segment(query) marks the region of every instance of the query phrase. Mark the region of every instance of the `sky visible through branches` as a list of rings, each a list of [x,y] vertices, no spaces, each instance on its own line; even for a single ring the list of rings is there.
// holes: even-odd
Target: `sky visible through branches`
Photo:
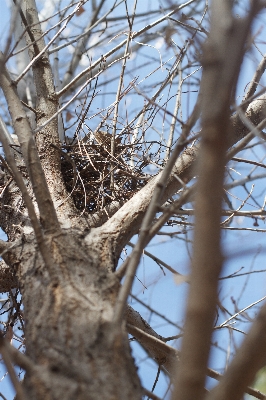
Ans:
[[[167,153],[170,128],[177,97],[179,96],[177,119],[173,144],[181,133],[181,125],[191,113],[197,98],[201,74],[201,44],[206,38],[208,27],[208,11],[204,15],[205,1],[197,1],[194,10],[195,18],[184,9],[185,17],[179,12],[177,24],[176,15],[135,38],[131,40],[117,122],[117,133],[121,138],[122,144],[130,149],[134,135],[131,122],[146,103],[152,98],[172,69],[176,67],[178,79],[172,81],[150,104],[145,123],[140,121],[141,127],[137,140],[141,151],[136,144],[135,157],[129,158],[127,162],[148,176],[156,174],[163,167]],[[261,304],[254,304],[265,295],[265,238],[266,227],[264,217],[244,216],[244,211],[260,211],[264,204],[265,193],[265,145],[256,137],[226,168],[224,207],[239,211],[239,215],[232,217],[226,213],[223,218],[222,240],[225,260],[219,297],[220,305],[217,310],[217,318],[210,363],[210,367],[222,374]],[[171,337],[182,333],[188,284],[193,234],[193,203],[188,203],[183,208],[192,212],[176,214],[145,249],[184,276],[174,279],[173,274],[162,265],[144,253],[137,272],[132,294],[131,303],[159,334],[165,337]],[[101,128],[112,134],[112,121],[119,77],[124,56],[124,46],[113,55],[102,60],[94,70],[84,74],[83,83],[91,79],[91,83],[68,105],[69,101],[80,88],[78,84],[61,97],[67,144],[74,138],[83,141],[85,136],[90,141],[92,132],[101,124]],[[127,37],[128,25],[125,15],[125,7],[122,1],[107,17],[107,23],[103,22],[94,29],[74,76],[83,71]],[[245,57],[237,90],[237,103],[240,104],[265,50],[266,13],[257,17],[253,29],[253,36],[250,40],[251,49]],[[61,51],[59,61],[60,80],[64,82],[58,93],[72,78],[67,78],[65,67],[70,61],[76,46],[76,36],[82,34],[87,23],[87,12],[73,18],[58,40],[49,48],[51,59],[55,65],[56,48],[66,45]],[[170,8],[170,1],[139,1],[133,27],[134,33],[168,13]],[[142,380],[150,391],[157,376],[158,367],[136,342],[132,341],[132,346]],[[1,1],[1,51],[4,47],[9,27],[9,1]],[[43,20],[57,12],[55,2],[46,0],[38,2]],[[155,391],[162,398],[166,398],[170,380],[161,373]],[[56,15],[43,24],[47,44],[57,30],[49,30],[60,18]],[[1,382],[0,391],[10,400],[14,391],[5,377]],[[116,3],[107,0],[99,15],[103,16]],[[5,101],[1,98],[1,115],[8,125]],[[18,74],[15,57],[10,57],[9,64],[11,71]],[[241,6],[236,6],[236,13],[243,16],[246,2],[241,2]],[[190,138],[192,143],[199,132],[199,122],[194,128]],[[130,244],[122,253],[121,262],[131,251]],[[177,54],[184,54],[179,67],[175,65]],[[227,322],[230,317],[252,304],[254,305]],[[180,338],[168,342],[173,346],[180,347]],[[134,2],[129,0],[128,5],[130,16],[133,9]],[[259,90],[265,88],[265,78],[261,78]],[[212,387],[216,382],[210,378],[207,387]],[[69,1],[61,1],[61,9],[68,5]],[[88,1],[83,7],[86,12],[91,7]],[[249,164],[238,159],[240,158],[258,163]],[[4,376],[5,370],[1,363],[0,376]],[[2,322],[4,326],[7,317],[5,313]],[[92,79],[97,70],[100,74]],[[6,299],[8,294],[3,294],[1,298]],[[73,6],[65,15],[73,11]],[[132,243],[137,242],[134,236]]]

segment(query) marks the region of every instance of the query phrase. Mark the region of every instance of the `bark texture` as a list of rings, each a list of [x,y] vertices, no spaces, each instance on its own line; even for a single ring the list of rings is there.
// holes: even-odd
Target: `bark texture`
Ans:
[[[157,363],[169,372],[173,371],[178,355],[135,311],[128,307],[122,326],[118,330],[113,327],[114,309],[121,283],[114,272],[123,248],[139,230],[160,174],[149,180],[146,185],[125,204],[117,201],[109,205],[105,213],[87,214],[80,215],[66,189],[61,171],[57,118],[34,135],[14,84],[5,65],[5,59],[0,55],[0,85],[7,101],[14,129],[18,137],[18,144],[11,146],[16,163],[25,184],[43,234],[43,247],[48,257],[41,253],[30,217],[16,179],[16,173],[5,163],[3,172],[0,176],[1,199],[0,204],[0,225],[8,237],[8,243],[0,242],[0,249],[3,260],[0,265],[0,291],[7,291],[13,288],[19,288],[23,298],[25,326],[26,354],[29,363],[25,362],[26,374],[23,386],[26,399],[39,400],[109,400],[140,399],[143,392],[128,342],[127,331],[134,335]],[[34,0],[24,0],[22,9],[28,25],[26,36],[36,92],[36,123],[38,128],[55,114],[58,108],[58,99],[55,93],[52,70],[42,33]],[[212,155],[219,156],[221,146],[224,151],[219,172],[220,184],[218,199],[221,204],[222,183],[226,149],[248,134],[249,129],[236,117],[229,118],[228,97],[227,92],[227,105],[219,116],[226,118],[224,124],[209,125],[210,137],[216,128],[218,138],[215,142],[216,153]],[[195,163],[198,154],[199,144],[186,149],[177,160],[168,181],[163,195],[158,206],[162,205],[195,176]],[[247,110],[246,116],[256,125],[265,118],[265,95],[254,101]],[[223,129],[231,133],[226,143],[221,136]],[[220,208],[216,216],[216,225],[219,226]],[[211,170],[210,177],[215,179]],[[232,77],[230,84],[235,83]],[[207,362],[207,350],[205,356]]]
[[[82,236],[78,231],[72,232],[62,232],[51,237],[47,241],[47,245],[54,258],[56,269],[56,282],[50,278],[49,274],[43,265],[41,258],[34,249],[34,241],[29,238],[23,245],[23,253],[19,255],[20,263],[18,274],[25,306],[25,333],[27,340],[27,354],[35,365],[34,370],[26,374],[25,385],[27,398],[36,399],[118,399],[122,398],[135,399],[141,397],[141,390],[135,367],[131,357],[125,329],[115,338],[112,332],[113,307],[119,287],[119,283],[113,275],[103,265],[99,265],[97,258],[93,257],[91,250],[85,244]]]

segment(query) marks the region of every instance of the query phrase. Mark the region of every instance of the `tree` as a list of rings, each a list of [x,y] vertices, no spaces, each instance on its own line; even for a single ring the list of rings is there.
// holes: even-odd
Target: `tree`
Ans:
[[[1,227],[9,239],[1,242],[1,291],[9,292],[12,303],[1,342],[2,356],[20,399],[139,399],[145,394],[156,400],[156,395],[142,388],[129,346],[128,333],[140,343],[173,383],[172,399],[240,399],[245,391],[258,398],[264,398],[259,392],[247,387],[253,380],[257,371],[265,365],[266,343],[265,339],[266,309],[262,306],[247,335],[223,376],[207,368],[217,308],[227,313],[218,297],[219,281],[223,266],[221,229],[229,226],[235,216],[251,216],[255,223],[265,215],[263,203],[256,212],[242,210],[250,197],[255,204],[262,199],[250,193],[241,206],[235,209],[225,190],[229,185],[240,186],[253,179],[252,173],[244,183],[224,178],[227,162],[246,162],[264,167],[260,161],[241,159],[235,155],[251,146],[259,152],[265,138],[265,95],[259,84],[265,68],[265,56],[260,63],[242,101],[237,105],[237,85],[242,63],[258,45],[259,33],[253,35],[252,28],[266,5],[264,1],[255,0],[239,5],[235,2],[213,0],[209,9],[208,2],[191,0],[179,5],[165,1],[165,9],[153,4],[150,10],[137,8],[137,2],[73,1],[46,2],[50,7],[47,15],[40,16],[35,0],[15,0],[9,30],[0,58],[0,84],[4,96],[0,134],[3,149],[1,183]],[[175,237],[174,226],[194,226],[193,250],[190,275],[184,278],[172,267],[157,258],[157,263],[189,283],[189,288],[181,352],[166,344],[167,338],[160,336],[127,302],[144,248],[165,228],[170,238]],[[14,325],[23,329],[22,343],[27,347],[24,355],[7,342],[14,332]],[[208,393],[204,390],[206,374],[221,381]],[[26,371],[22,385],[17,381],[11,361]],[[134,236],[138,235],[129,257],[123,257],[123,251]],[[182,209],[183,205],[192,203],[193,209]],[[184,218],[195,213],[195,219]]]

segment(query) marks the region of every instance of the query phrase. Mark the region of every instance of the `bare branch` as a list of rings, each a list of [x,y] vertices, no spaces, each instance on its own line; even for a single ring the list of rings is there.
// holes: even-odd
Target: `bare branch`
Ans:
[[[85,75],[86,75],[91,71],[104,60],[106,59],[122,47],[127,43],[127,39],[125,39],[125,40],[102,56],[100,58],[79,74],[60,91],[60,92],[56,93],[57,97],[61,96],[66,92],[77,82]],[[190,0],[185,3],[179,6],[173,10],[157,20],[150,24],[149,24],[137,32],[136,32],[132,35],[132,39],[134,39],[149,30],[153,27],[159,24],[178,11],[194,2],[194,0]]]
[[[32,200],[28,192],[25,184],[23,180],[22,176],[17,167],[12,152],[10,148],[9,143],[0,124],[0,141],[2,142],[8,164],[12,172],[14,178],[21,192],[26,206],[28,210],[29,217],[31,221],[35,234],[37,243],[45,263],[45,264],[49,271],[53,273],[53,260],[46,244],[44,236],[42,232],[41,226],[37,217]],[[58,225],[56,225],[57,219],[52,226],[52,230],[57,228],[58,230]],[[33,166],[38,165],[37,168],[41,165],[38,159],[37,159]],[[35,146],[33,147],[32,153],[37,154]],[[31,159],[28,160],[30,168],[32,168],[31,163]],[[41,209],[45,208],[45,203],[42,208],[42,202],[40,208]],[[44,214],[44,222],[46,217],[46,214]],[[50,223],[50,219],[45,222]],[[32,180],[34,181],[34,177]],[[0,82],[1,84],[1,77]]]
[[[194,252],[192,262],[192,268],[181,352],[180,365],[178,369],[173,399],[177,400],[202,399],[204,395],[204,386],[217,298],[218,279],[222,266],[222,256],[220,246],[220,222],[222,205],[224,170],[229,134],[229,105],[235,90],[237,80],[245,49],[244,45],[253,19],[257,10],[253,4],[247,17],[240,21],[234,18],[232,14],[232,3],[226,2],[222,3],[216,0],[212,2],[211,27],[208,42],[204,45],[203,64],[203,73],[201,85],[202,105],[202,137],[198,167],[199,179],[198,177],[195,205],[195,219]]]
[[[7,129],[6,125],[3,120],[1,116],[0,117],[0,127],[1,133],[5,138],[7,140],[8,144],[10,144],[14,145],[15,143]]]
[[[22,387],[17,377],[11,362],[10,355],[8,349],[10,349],[6,347],[5,342],[3,338],[1,338],[0,343],[0,350],[5,364],[11,380],[17,393],[17,396],[18,400],[26,400],[26,396]]]
[[[114,4],[101,18],[97,19],[105,1],[106,0],[101,0],[86,28],[84,29],[85,31],[79,38],[75,39],[74,44],[78,40],[77,44],[70,63],[62,83],[62,87],[66,86],[70,82],[71,78],[76,70],[82,57],[84,50],[89,39],[91,34],[92,29],[98,25],[105,20],[109,13],[111,13],[114,9],[120,3],[116,4],[116,1]],[[56,50],[58,51],[60,48],[57,49],[53,49],[53,53]],[[70,44],[68,41],[68,45]]]
[[[30,43],[32,44],[34,50],[35,56],[32,60],[24,70],[19,76],[16,81],[16,83],[20,81],[23,77],[37,62],[40,58],[44,56],[48,49],[55,41],[60,34],[66,27],[68,23],[75,14],[78,9],[80,5],[78,4],[66,20],[64,24],[46,46],[44,42],[42,33],[36,36],[34,36],[21,9],[20,10],[20,14],[22,21],[25,26],[26,31],[30,39]],[[38,18],[35,12],[36,10],[35,0],[28,0],[28,10],[32,10],[29,13],[27,10],[27,15],[31,13],[31,17],[33,21],[31,24],[35,25],[35,30],[39,23]],[[39,30],[41,32],[39,25]]]
[[[9,342],[2,337],[0,339],[0,349],[3,345],[4,346],[9,355],[10,359],[11,357],[12,362],[19,366],[28,372],[29,372],[33,371],[34,367],[34,365],[30,359],[24,354],[22,353],[13,346],[8,343]]]
[[[246,107],[241,109],[243,109],[244,112],[248,106],[248,102],[247,102],[251,96],[253,96],[256,91],[257,88],[261,78],[265,71],[266,67],[266,54],[265,54],[262,59],[258,66],[256,71],[250,83],[247,91],[243,99],[243,102],[246,102]]]
[[[3,58],[3,54],[1,52],[0,57],[1,72],[0,75],[0,85],[4,93],[9,106],[10,113],[13,121],[15,131],[18,137],[23,155],[33,187],[37,202],[39,207],[40,215],[44,228],[51,231],[59,229],[59,225],[53,204],[46,181],[41,165],[28,120],[20,101],[15,88],[11,80],[5,65],[5,61]],[[5,139],[4,133],[2,133],[2,137],[1,139],[8,152],[9,146],[7,142],[4,143]]]
[[[225,399],[232,400],[240,399],[246,388],[254,379],[255,375],[259,369],[265,366],[266,360],[265,353],[266,355],[266,339],[265,335],[266,325],[266,305],[264,304],[243,343],[238,350],[236,355],[218,384],[210,393],[206,399],[211,400],[221,400]]]
[[[129,333],[133,335],[144,348],[158,364],[165,368],[168,373],[173,374],[180,357],[180,352],[164,342],[164,338],[157,334],[141,316],[134,310],[129,305],[126,312],[127,320],[127,328]],[[265,400],[265,395],[259,391],[245,385],[244,392],[247,393],[260,400]],[[207,368],[207,375],[216,380],[223,382],[227,373],[224,376],[213,369]],[[211,392],[207,400],[223,400],[228,397],[211,398],[211,397],[212,392]],[[234,379],[230,380],[232,385],[236,383],[236,378],[234,375]],[[230,400],[236,399],[236,397],[229,397]],[[241,378],[241,382],[245,383],[247,382]],[[243,356],[241,360],[245,360]],[[221,386],[219,383],[217,387]]]
[[[120,239],[116,241],[119,245],[115,251],[119,255],[121,250],[131,238],[135,234],[137,233],[142,222],[144,214],[150,202],[150,197],[153,192],[155,186],[162,173],[149,181],[145,187],[141,190],[120,209],[114,208],[114,214],[100,229],[102,233],[106,232],[110,232],[111,227],[114,227],[114,234]],[[195,145],[193,147],[186,149],[176,162],[170,178],[167,184],[165,194],[162,199],[162,204],[168,199],[180,190],[182,186],[175,176],[177,176],[184,182],[189,182],[195,174],[194,168],[199,146]],[[250,134],[248,129],[235,113],[230,119],[230,135],[229,142],[231,146],[239,141],[239,144],[231,149],[228,153],[228,159],[230,159],[254,137],[252,131]],[[247,119],[248,117],[254,126],[258,125],[256,129],[261,129],[265,126],[266,106],[266,95],[262,95],[259,99],[254,100],[249,106],[246,112]],[[175,210],[174,207],[168,214],[164,216],[164,220],[167,220]],[[162,225],[158,229],[154,226],[149,234],[156,234]],[[233,184],[228,184],[228,187],[232,187]]]
[[[113,159],[115,155],[115,138],[117,127],[118,113],[120,101],[122,86],[123,84],[126,65],[128,52],[129,50],[129,45],[131,40],[133,23],[136,10],[137,1],[135,0],[132,20],[130,21],[128,16],[129,29],[128,36],[125,47],[124,53],[124,57],[121,69],[119,81],[116,96],[114,112],[113,121],[112,131],[111,150],[111,155]],[[114,167],[112,163],[111,164],[111,181],[110,186],[112,191],[114,188]]]

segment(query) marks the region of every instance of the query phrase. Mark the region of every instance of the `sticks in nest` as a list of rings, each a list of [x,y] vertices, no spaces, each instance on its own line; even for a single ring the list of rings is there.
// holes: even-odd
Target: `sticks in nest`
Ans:
[[[128,145],[117,143],[115,157],[111,156],[108,143],[94,144],[80,141],[73,145],[66,145],[62,146],[62,160],[61,167],[63,176],[67,189],[71,194],[78,210],[85,210],[90,213],[102,210],[105,206],[109,204],[114,200],[121,200],[125,201],[129,199],[141,188],[147,183],[147,178],[142,171],[145,166],[145,162],[141,162],[134,167],[129,167],[133,149],[132,145]],[[114,177],[115,185],[111,191],[111,164],[114,171]]]

